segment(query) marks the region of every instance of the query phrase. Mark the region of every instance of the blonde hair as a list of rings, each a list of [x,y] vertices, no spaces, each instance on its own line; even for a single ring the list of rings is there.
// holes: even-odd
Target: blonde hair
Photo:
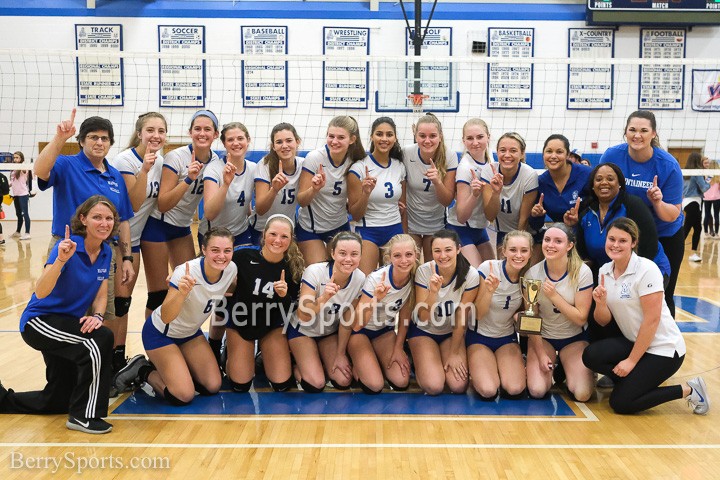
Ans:
[[[581,268],[584,263],[577,252],[576,245],[576,237],[572,229],[563,223],[557,222],[549,226],[547,230],[554,228],[558,229],[564,232],[568,240],[568,242],[573,244],[573,246],[568,253],[568,263],[567,267],[568,275],[573,286],[577,286],[579,274]]]
[[[507,252],[507,246],[510,239],[518,237],[525,239],[528,243],[531,253],[534,243],[532,235],[528,232],[523,230],[513,230],[508,232],[503,239],[502,246],[503,252]],[[528,261],[524,267],[520,271],[521,276],[531,267],[530,263],[531,259],[528,259]]]
[[[150,119],[157,118],[163,122],[165,126],[165,130],[167,131],[167,122],[165,118],[161,113],[155,112],[148,112],[138,116],[138,117],[135,123],[134,132],[128,144],[127,149],[135,148],[140,145],[140,139],[139,135],[141,134],[142,130],[146,124]]]
[[[447,173],[447,163],[446,146],[444,140],[444,136],[441,123],[435,115],[431,113],[427,113],[418,120],[415,125],[415,132],[418,131],[418,127],[422,124],[430,124],[435,125],[438,130],[440,138],[433,160],[442,180]],[[416,141],[417,139],[417,133],[416,134]]]
[[[300,284],[305,265],[303,256],[296,242],[294,232],[294,226],[291,220],[283,215],[275,215],[268,220],[264,228],[260,243],[262,248],[265,243],[265,238],[267,231],[271,225],[277,222],[282,222],[289,226],[291,234],[291,241],[284,255],[284,259],[287,263],[289,267],[292,279],[294,282]]]
[[[405,243],[410,243],[412,246],[415,253],[415,261],[410,273],[410,282],[414,281],[415,276],[417,269],[420,265],[420,259],[421,251],[413,237],[408,234],[395,234],[382,248],[383,265],[391,264],[391,257],[392,249],[397,245]],[[411,304],[414,304],[414,288],[411,288],[409,300]]]
[[[463,126],[462,131],[463,139],[464,139],[466,132],[467,127],[477,126],[483,128],[489,140],[490,135],[489,130],[487,123],[483,120],[479,118],[475,117],[467,120]],[[492,156],[489,148],[486,148],[485,153],[485,158],[486,162],[492,162]]]

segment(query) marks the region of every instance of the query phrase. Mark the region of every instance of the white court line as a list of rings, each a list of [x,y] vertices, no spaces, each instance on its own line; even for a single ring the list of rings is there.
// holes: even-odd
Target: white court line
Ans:
[[[425,444],[389,443],[310,443],[236,444],[169,444],[147,443],[106,443],[102,442],[84,443],[38,443],[18,442],[16,443],[0,443],[0,448],[36,447],[41,448],[102,448],[167,449],[210,449],[214,450],[277,449],[347,449],[368,448],[383,449],[388,448],[409,450],[413,449],[456,450],[480,450],[484,449],[497,450],[501,449],[524,450],[556,450],[575,449],[631,450],[715,450],[720,449],[720,444],[570,444],[475,444],[429,443]]]
[[[9,307],[3,308],[5,309],[0,309],[0,314],[2,314],[20,307],[26,305],[29,301],[30,300],[15,304]]]

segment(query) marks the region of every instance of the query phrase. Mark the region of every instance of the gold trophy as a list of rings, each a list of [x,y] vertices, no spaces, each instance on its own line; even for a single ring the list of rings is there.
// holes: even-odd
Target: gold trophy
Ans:
[[[535,314],[534,307],[538,303],[538,298],[542,284],[542,280],[524,278],[520,277],[521,293],[524,299],[527,303],[527,310],[519,314],[519,333],[529,335],[540,335],[542,326],[542,319],[539,315]]]

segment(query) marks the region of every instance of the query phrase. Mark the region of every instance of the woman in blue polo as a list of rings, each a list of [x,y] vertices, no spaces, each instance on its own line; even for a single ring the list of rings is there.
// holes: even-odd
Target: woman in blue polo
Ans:
[[[669,281],[665,290],[665,298],[673,318],[675,315],[674,292],[684,253],[684,239],[682,203],[683,199],[683,178],[679,164],[673,156],[661,148],[656,128],[656,120],[652,111],[640,110],[629,115],[625,128],[626,143],[609,148],[601,158],[600,163],[615,163],[623,172],[627,172],[627,194],[638,196],[650,209],[656,224],[659,239],[669,259],[671,270]]]
[[[79,206],[71,221],[73,235],[70,234],[70,226],[66,225],[64,238],[53,247],[30,301],[20,319],[20,331],[24,341],[34,349],[42,352],[46,366],[47,385],[41,391],[17,393],[0,387],[0,413],[47,414],[70,413],[66,425],[69,429],[95,434],[109,433],[113,426],[102,419],[108,415],[108,400],[112,371],[113,333],[102,324],[107,301],[108,278],[112,255],[107,240],[117,233],[119,222],[117,210],[106,197],[94,195]]]

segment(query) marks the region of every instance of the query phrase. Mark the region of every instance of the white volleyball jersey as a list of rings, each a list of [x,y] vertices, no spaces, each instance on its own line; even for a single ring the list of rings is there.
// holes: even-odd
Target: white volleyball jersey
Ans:
[[[247,231],[254,187],[255,172],[257,165],[253,162],[245,160],[243,172],[236,172],[233,180],[229,186],[221,212],[211,221],[204,217],[200,223],[198,232],[204,235],[210,228],[219,227],[225,227],[235,236]],[[203,176],[205,182],[210,181],[214,182],[219,186],[223,186],[223,170],[228,159],[218,159],[210,163],[205,169]]]
[[[186,227],[190,226],[197,207],[203,197],[204,186],[203,183],[203,175],[206,168],[212,161],[218,159],[218,155],[211,150],[211,157],[209,161],[204,164],[196,180],[191,183],[184,194],[175,207],[164,213],[160,212],[156,209],[151,212],[151,216],[172,225],[180,227]],[[188,176],[188,169],[192,159],[192,146],[188,145],[176,149],[166,154],[163,164],[163,168],[167,168],[178,175],[178,182],[183,182]]]
[[[366,279],[362,289],[362,293],[373,299],[375,287],[382,281],[383,273],[385,274],[385,284],[390,286],[389,291],[382,301],[377,304],[374,314],[371,314],[368,323],[365,327],[369,330],[376,331],[388,326],[395,326],[397,314],[408,300],[412,291],[413,285],[412,279],[404,286],[399,288],[393,284],[392,279],[393,268],[392,265],[387,265],[369,274]]]
[[[496,231],[506,233],[518,228],[519,220],[520,210],[524,195],[538,189],[538,176],[534,169],[525,163],[520,163],[518,170],[510,183],[503,186],[500,197],[500,208],[495,223]],[[488,183],[493,176],[492,167],[496,172],[500,171],[498,163],[493,162],[491,168],[491,164],[486,165],[483,169],[483,180]]]
[[[641,297],[652,293],[664,291],[663,277],[657,265],[652,261],[633,253],[625,272],[617,279],[613,279],[613,262],[607,263],[600,268],[599,275],[604,276],[604,284],[607,291],[607,305],[623,334],[628,340],[635,342],[644,319],[641,302]],[[651,343],[647,349],[647,353],[667,357],[672,357],[677,353],[680,357],[686,353],[686,345],[679,329],[669,310],[663,295],[659,298],[662,303],[660,322]]]
[[[298,222],[304,230],[317,233],[324,233],[338,228],[348,222],[347,201],[347,183],[346,174],[351,160],[346,158],[341,165],[335,166],[330,159],[329,148],[325,147],[308,153],[303,164],[302,169],[313,175],[317,173],[320,165],[322,164],[326,179],[325,186],[317,192],[310,204],[306,207],[301,207],[298,216]]]
[[[131,234],[131,244],[134,248],[140,245],[140,238],[150,213],[157,208],[157,200],[162,172],[163,158],[158,151],[155,163],[147,174],[146,197],[140,208],[129,221]],[[124,150],[109,163],[123,174],[136,176],[142,168],[143,162],[143,158],[140,157],[135,148]]]
[[[189,261],[190,265],[190,275],[197,281],[185,301],[178,316],[167,325],[161,320],[162,306],[155,309],[151,315],[153,325],[163,334],[172,338],[185,338],[194,334],[213,312],[215,307],[224,299],[224,294],[235,279],[237,274],[237,268],[234,263],[230,262],[217,282],[209,283],[203,271],[204,257],[200,257]],[[185,264],[183,263],[175,268],[170,280],[170,286],[177,289],[180,280],[185,274]]]
[[[490,265],[492,264],[494,274],[499,280],[499,284],[492,296],[487,313],[481,319],[473,318],[468,324],[469,328],[484,336],[492,338],[501,338],[515,333],[514,314],[524,306],[519,282],[512,282],[507,275],[505,260],[487,260],[480,265],[478,269],[481,283],[490,273]]]
[[[544,260],[529,269],[525,277],[531,279],[536,279],[544,282],[546,278],[555,283],[555,290],[570,304],[575,306],[575,297],[578,292],[593,288],[593,279],[591,270],[586,264],[582,264],[578,276],[577,284],[572,284],[568,272],[558,279],[550,278],[547,273],[546,261]],[[563,339],[570,338],[581,333],[585,328],[575,324],[565,317],[540,290],[538,298],[539,314],[542,318],[542,328],[541,333],[542,337],[552,339]]]
[[[401,223],[401,218],[398,203],[402,194],[402,183],[405,179],[405,167],[402,162],[396,159],[391,159],[388,166],[384,167],[377,162],[371,154],[364,159],[353,164],[349,172],[359,178],[361,182],[366,178],[366,166],[371,177],[375,177],[377,181],[376,185],[369,197],[368,203],[364,217],[358,221],[352,223],[357,226],[368,227],[377,227],[393,225]]]
[[[477,270],[471,266],[466,276],[465,280],[459,288],[455,289],[457,273],[453,275],[451,279],[445,279],[446,284],[442,286],[438,292],[435,304],[430,306],[431,312],[428,320],[422,320],[417,317],[414,310],[413,315],[413,320],[420,330],[437,335],[444,335],[452,332],[455,321],[456,308],[460,306],[463,294],[467,291],[475,289],[479,286],[479,276]],[[439,273],[435,261],[431,261],[421,265],[416,271],[415,280],[415,285],[428,290],[431,273]]]
[[[316,337],[325,336],[337,332],[343,313],[348,309],[353,309],[353,303],[359,296],[365,280],[365,274],[357,268],[351,275],[346,284],[333,296],[328,300],[318,314],[308,322],[303,322],[299,320],[296,309],[291,320],[294,326],[304,335],[310,337]],[[307,266],[302,277],[302,283],[311,287],[315,292],[316,299],[324,293],[326,285],[332,276],[332,265],[328,262],[321,262]]]
[[[411,234],[430,235],[445,227],[445,206],[440,203],[437,197],[434,184],[424,175],[431,166],[421,159],[418,145],[412,144],[403,148],[404,162],[406,169],[406,196],[408,223],[408,229]],[[448,148],[446,154],[447,172],[455,171],[459,167],[456,153]]]
[[[289,181],[276,195],[272,205],[266,213],[262,215],[255,213],[251,222],[251,226],[257,231],[263,230],[269,217],[275,214],[282,214],[292,219],[295,219],[297,203],[297,196],[300,176],[304,159],[300,157],[295,157],[295,168],[292,174],[285,173]],[[255,182],[260,181],[271,185],[272,181],[270,177],[268,166],[263,158],[257,165],[255,172]]]
[[[477,204],[473,210],[469,219],[463,224],[458,221],[456,212],[457,204],[456,199],[447,210],[447,223],[457,226],[465,226],[478,229],[486,228],[488,224],[484,211],[484,206],[481,193]],[[482,177],[482,170],[487,163],[480,163],[474,160],[469,153],[465,153],[459,163],[456,175],[456,184],[463,183],[469,186],[472,180],[472,176],[471,172],[473,172],[479,181]]]

